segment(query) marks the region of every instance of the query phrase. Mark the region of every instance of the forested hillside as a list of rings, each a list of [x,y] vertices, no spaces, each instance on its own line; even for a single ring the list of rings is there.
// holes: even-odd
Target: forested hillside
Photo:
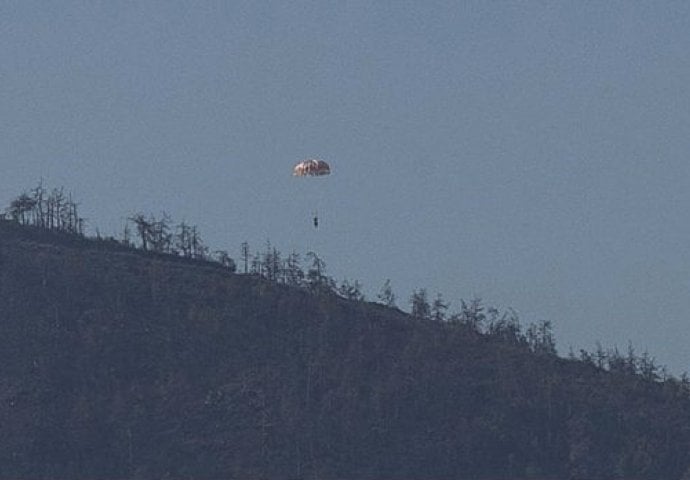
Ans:
[[[556,356],[549,332],[535,328],[523,334],[516,319],[486,311],[477,303],[466,305],[461,314],[438,321],[428,314],[412,316],[394,308],[335,293],[314,271],[301,287],[275,281],[264,274],[238,274],[221,264],[123,247],[117,244],[0,220],[0,477],[5,478],[252,478],[395,479],[466,478],[681,479],[690,464],[690,391],[687,381],[663,375],[648,357],[599,352],[566,359]]]

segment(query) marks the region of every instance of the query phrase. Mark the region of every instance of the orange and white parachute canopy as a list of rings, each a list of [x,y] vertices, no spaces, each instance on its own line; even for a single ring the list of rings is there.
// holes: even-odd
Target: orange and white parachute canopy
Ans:
[[[322,160],[316,159],[309,159],[298,163],[293,169],[293,176],[321,176],[330,174],[330,167],[328,163]]]

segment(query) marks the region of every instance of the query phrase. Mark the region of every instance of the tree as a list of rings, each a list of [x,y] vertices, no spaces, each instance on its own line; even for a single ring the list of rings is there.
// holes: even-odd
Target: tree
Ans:
[[[307,272],[306,278],[309,285],[312,289],[323,291],[330,291],[334,290],[334,284],[333,280],[325,275],[326,264],[315,252],[311,251],[307,253],[307,257],[311,260],[311,266]]]
[[[529,346],[534,353],[543,354],[556,354],[555,341],[553,335],[551,322],[546,320],[538,322],[537,324],[530,324],[526,333],[526,338]]]
[[[22,193],[19,197],[13,200],[10,205],[8,212],[12,220],[13,220],[21,224],[26,224],[30,223],[32,210],[35,206],[35,200],[26,193]]]
[[[354,281],[354,283],[350,283],[347,279],[344,279],[341,284],[338,290],[339,295],[349,300],[360,301],[364,301],[365,297],[361,290],[362,287],[359,281]]]
[[[131,230],[129,225],[129,221],[126,221],[124,225],[122,236],[122,243],[126,246],[132,246],[131,237]]]
[[[442,293],[438,293],[436,298],[431,306],[431,318],[437,321],[444,321],[446,317],[446,312],[449,306],[449,304],[443,301]]]
[[[192,254],[191,229],[192,228],[183,221],[177,225],[174,240],[176,250],[180,252],[183,257],[190,258]]]
[[[216,250],[215,254],[217,261],[223,266],[228,269],[233,273],[236,271],[236,264],[234,260],[230,257],[227,251],[223,250]]]
[[[46,228],[46,219],[44,209],[44,197],[45,191],[43,187],[43,183],[42,179],[39,183],[32,191],[33,198],[36,204],[37,218],[37,225],[41,228]]]
[[[428,300],[427,289],[422,288],[417,291],[413,291],[413,292],[410,298],[411,308],[411,312],[412,316],[421,319],[429,319],[431,315],[431,308]]]
[[[137,232],[141,241],[141,248],[144,250],[148,250],[149,239],[150,235],[151,225],[150,223],[142,213],[138,213],[133,216],[129,218],[136,226]]]
[[[258,253],[254,254],[251,260],[250,271],[250,273],[258,275],[263,275],[262,266],[263,266],[260,255]]]
[[[301,268],[299,254],[294,252],[288,256],[285,262],[284,273],[284,280],[288,285],[297,286],[301,286],[304,280],[305,275]]]
[[[454,316],[454,320],[464,325],[465,325],[478,332],[482,331],[482,326],[486,319],[483,306],[480,298],[474,298],[468,303],[461,299],[461,312]]]
[[[64,188],[54,188],[48,198],[49,210],[51,212],[49,220],[49,228],[58,230],[62,230],[65,217],[64,212],[66,200],[64,192]]]
[[[377,296],[379,302],[388,307],[394,307],[396,306],[395,302],[396,298],[392,290],[391,283],[390,279],[386,279],[386,280],[379,293]]]
[[[205,246],[196,226],[192,226],[190,233],[191,257],[197,259],[206,259],[208,251],[208,247]]]
[[[277,281],[279,277],[281,268],[281,263],[280,254],[276,248],[271,246],[270,241],[267,241],[266,250],[263,256],[262,263],[262,271],[268,280]]]
[[[29,192],[25,192],[11,202],[6,212],[11,220],[23,225],[32,225],[42,229],[57,230],[79,235],[83,234],[83,219],[78,216],[77,204],[72,199],[71,195],[65,196],[63,188],[56,188],[47,196],[41,180],[36,187]]]
[[[241,256],[244,266],[244,272],[245,274],[249,273],[249,265],[250,251],[248,242],[244,241],[241,245]]]
[[[646,349],[639,360],[639,370],[641,375],[645,380],[650,381],[654,381],[658,380],[659,376],[658,377],[659,367],[655,363],[654,358],[650,356]],[[683,378],[687,379],[687,376],[681,376],[681,381]],[[686,375],[685,373],[682,375]]]
[[[515,343],[521,343],[526,341],[525,336],[522,334],[518,316],[516,312],[512,310],[501,315],[497,309],[493,308],[489,308],[487,312],[488,314],[488,332],[489,334],[506,340]],[[574,358],[574,354],[571,349],[572,354]]]
[[[164,253],[169,252],[172,245],[173,235],[170,231],[170,217],[164,213],[161,219],[157,220],[152,216],[149,221],[149,242],[152,250],[157,252]]]
[[[60,214],[61,230],[71,233],[79,233],[79,220],[77,212],[77,204],[73,200],[70,192],[62,204],[62,208]]]

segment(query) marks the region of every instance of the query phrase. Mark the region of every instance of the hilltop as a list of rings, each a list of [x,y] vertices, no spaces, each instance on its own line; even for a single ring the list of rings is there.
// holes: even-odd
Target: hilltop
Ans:
[[[490,314],[475,303],[459,317],[439,322],[359,299],[343,298],[316,282],[299,287],[273,281],[263,275],[239,274],[217,263],[133,249],[113,241],[96,240],[18,224],[0,220],[0,426],[0,462],[3,478],[355,478],[360,479],[421,478],[682,478],[690,464],[690,389],[686,380],[665,376],[645,357],[610,355],[604,359],[584,353],[578,358],[558,358],[545,332],[522,333],[515,319]]]

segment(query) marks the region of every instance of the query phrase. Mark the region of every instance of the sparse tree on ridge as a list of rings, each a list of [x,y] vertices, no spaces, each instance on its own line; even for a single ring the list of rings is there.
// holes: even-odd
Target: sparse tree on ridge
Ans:
[[[250,251],[248,242],[244,241],[241,245],[241,258],[243,262],[244,266],[244,272],[245,274],[249,273],[249,267]]]
[[[46,221],[45,206],[45,201],[44,197],[45,193],[42,180],[41,180],[37,186],[31,192],[36,205],[37,220],[36,225],[41,228],[46,228]]]
[[[536,324],[531,324],[528,328],[526,334],[526,338],[529,345],[533,352],[541,354],[556,354],[555,341],[553,337],[552,327],[550,321],[542,321]],[[608,355],[600,347],[597,353],[597,358],[599,365],[603,368],[604,362]],[[616,349],[616,353],[624,363],[625,361],[618,353]]]
[[[488,319],[487,334],[496,336],[514,343],[524,343],[526,340],[525,336],[522,334],[518,316],[516,312],[512,310],[501,315],[496,308],[491,308],[487,309]]]
[[[339,295],[347,299],[357,301],[364,301],[365,297],[362,291],[362,286],[359,281],[350,282],[345,278],[338,289]]]
[[[449,306],[449,304],[444,301],[441,293],[438,293],[434,301],[431,306],[431,318],[436,321],[444,321],[446,318],[446,312]]]
[[[429,319],[431,315],[431,309],[430,305],[428,301],[428,297],[427,290],[422,288],[417,291],[413,291],[413,292],[410,298],[411,309],[411,313],[413,317],[420,319]]]
[[[130,230],[129,220],[127,220],[124,225],[122,235],[122,239],[121,243],[129,247],[133,247],[132,241],[131,238],[131,228]]]
[[[176,232],[174,238],[174,242],[176,250],[178,250],[183,257],[188,258],[192,257],[191,234],[191,227],[187,225],[185,221],[183,221],[176,226]]]
[[[333,291],[335,288],[334,281],[329,277],[325,275],[326,265],[324,261],[315,252],[311,251],[307,253],[307,257],[311,260],[311,266],[307,272],[306,278],[309,285],[313,289],[324,291]]]
[[[173,235],[170,231],[170,219],[167,214],[163,213],[162,217],[157,220],[153,217],[150,218],[149,223],[150,228],[149,231],[149,243],[153,252],[166,253],[170,251],[173,237]]]
[[[386,280],[379,293],[377,296],[379,302],[388,307],[394,307],[396,306],[395,302],[396,298],[392,290],[391,283],[390,279],[386,279]]]
[[[280,254],[276,248],[271,246],[270,241],[267,241],[265,252],[262,259],[262,272],[267,279],[271,281],[278,281],[280,275],[281,263]]]
[[[222,265],[230,270],[233,274],[236,270],[236,264],[234,260],[230,257],[227,251],[223,250],[216,250],[215,253],[216,260]]]
[[[285,281],[288,285],[295,286],[301,286],[303,283],[305,275],[301,268],[300,263],[300,255],[294,252],[289,255],[285,261],[284,273]]]
[[[262,264],[260,255],[261,254],[257,253],[251,257],[250,272],[252,274],[259,275],[263,275]]]
[[[7,210],[7,214],[11,220],[23,225],[31,225],[42,229],[55,230],[79,235],[83,235],[83,219],[78,216],[77,204],[72,199],[71,195],[65,196],[63,188],[53,189],[51,193],[47,196],[41,180],[37,186],[28,193],[24,192],[20,196],[13,200]]]
[[[146,219],[145,215],[141,213],[137,213],[129,219],[136,225],[137,232],[141,241],[141,248],[146,251],[148,248],[148,242],[150,235],[150,231],[151,227],[150,222]]]
[[[35,205],[35,200],[26,193],[22,193],[19,197],[13,200],[10,205],[8,212],[12,220],[13,220],[23,225],[29,224],[31,219],[31,213]]]
[[[206,259],[208,251],[208,247],[205,246],[196,226],[191,226],[191,250],[192,258],[199,259]]]
[[[457,321],[462,324],[469,326],[472,329],[478,332],[482,332],[482,327],[486,319],[485,311],[480,298],[474,298],[468,303],[461,299],[461,312],[456,317]]]

